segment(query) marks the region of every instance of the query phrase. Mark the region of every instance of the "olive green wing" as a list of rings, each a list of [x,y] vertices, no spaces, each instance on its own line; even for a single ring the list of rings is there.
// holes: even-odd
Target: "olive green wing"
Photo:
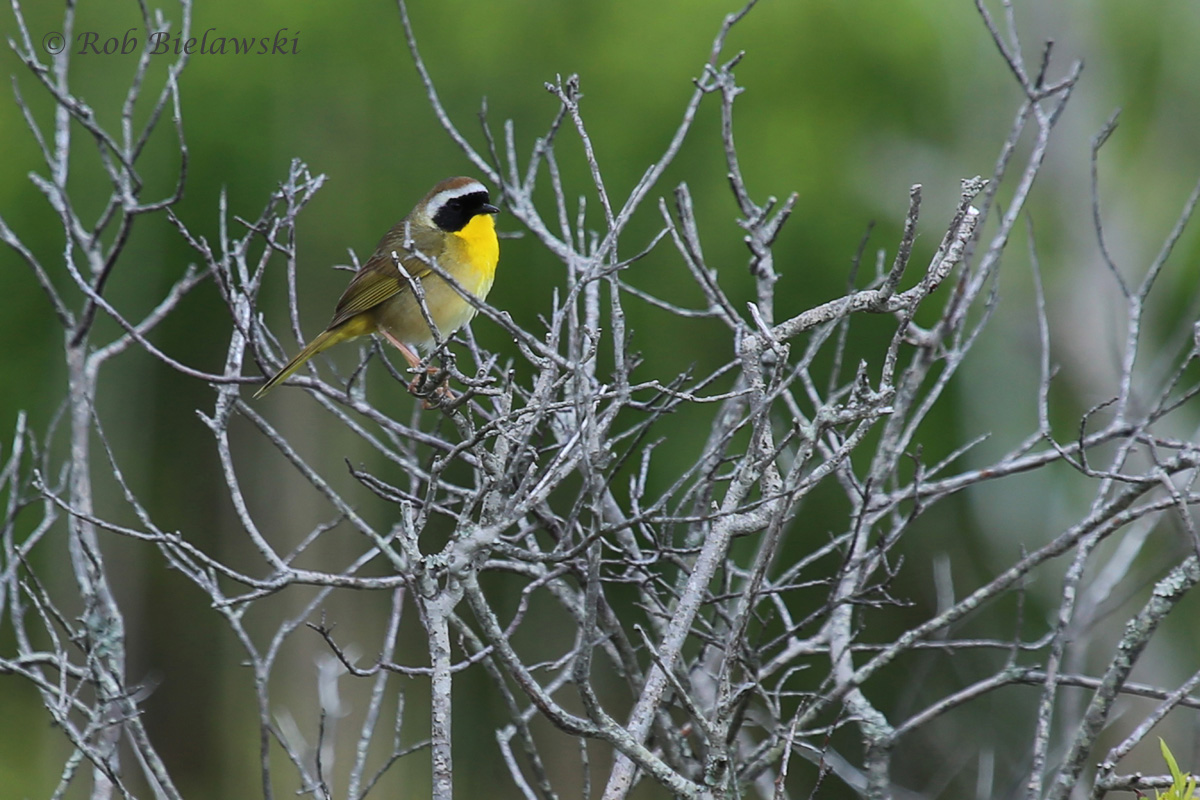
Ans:
[[[401,275],[397,269],[391,254],[395,252],[406,272],[418,280],[422,279],[432,271],[424,261],[404,246],[405,236],[402,225],[397,225],[383,237],[373,255],[356,274],[340,298],[328,328],[331,329],[397,295],[410,290],[409,280]],[[412,235],[411,239],[415,249],[431,258],[438,258],[443,248],[441,230]]]

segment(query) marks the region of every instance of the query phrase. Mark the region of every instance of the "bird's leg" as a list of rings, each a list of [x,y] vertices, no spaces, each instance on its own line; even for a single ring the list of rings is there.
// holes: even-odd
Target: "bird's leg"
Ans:
[[[420,366],[420,359],[408,345],[401,341],[388,331],[380,329],[380,334],[396,347],[408,362],[412,368],[416,368]]]
[[[413,369],[420,368],[421,360],[411,348],[388,331],[380,330],[381,335],[396,347]],[[426,370],[426,376],[419,375],[409,384],[409,390],[414,394],[418,394],[418,390],[428,378],[440,372],[436,367],[428,366]],[[434,391],[445,401],[454,400],[454,395],[445,383],[446,378],[444,376],[442,381]],[[422,393],[417,396],[424,396],[423,406],[427,409],[433,408],[436,404],[432,403],[430,397]]]

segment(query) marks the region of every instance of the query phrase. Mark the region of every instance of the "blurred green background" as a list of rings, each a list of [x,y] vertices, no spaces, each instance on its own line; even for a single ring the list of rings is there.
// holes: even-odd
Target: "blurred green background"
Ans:
[[[798,192],[796,210],[777,246],[779,317],[838,295],[867,224],[875,222],[867,262],[880,247],[893,254],[912,183],[925,185],[922,231],[913,264],[925,262],[941,238],[965,177],[989,174],[1021,97],[971,3],[937,0],[763,1],[731,34],[725,57],[744,49],[735,124],[743,170],[756,200]],[[306,333],[323,327],[347,277],[327,266],[348,263],[347,247],[363,256],[436,180],[473,169],[437,125],[412,67],[395,4],[209,0],[195,8],[193,35],[295,36],[295,55],[194,55],[179,83],[189,160],[186,196],[174,210],[194,231],[216,241],[219,196],[227,192],[231,213],[253,220],[297,157],[330,179],[299,219],[300,293]],[[1078,57],[1087,63],[1031,201],[1065,386],[1064,420],[1109,395],[1120,335],[1093,336],[1095,317],[1119,308],[1098,260],[1088,195],[1089,140],[1117,107],[1123,108],[1120,127],[1102,154],[1101,176],[1108,242],[1131,275],[1152,258],[1200,170],[1200,5],[1191,2],[1076,2],[1016,4],[1027,62],[1037,63],[1044,39],[1056,41],[1052,80]],[[411,12],[420,47],[451,116],[477,146],[483,143],[475,117],[485,97],[494,131],[512,118],[523,158],[557,111],[543,83],[575,72],[581,76],[584,114],[612,197],[622,198],[669,141],[730,0],[685,0],[581,2],[414,2]],[[144,709],[183,791],[194,797],[240,797],[256,792],[255,731],[247,722],[252,696],[233,641],[196,590],[145,549],[113,543],[131,641],[130,678],[156,686]],[[228,555],[241,550],[207,433],[193,412],[211,407],[212,390],[131,351],[101,380],[101,411],[125,471],[162,526]],[[1004,307],[947,402],[946,425],[924,443],[941,452],[987,430],[996,433],[996,453],[1033,428],[1037,349],[1024,235],[1014,239],[1000,283]],[[65,391],[61,332],[28,268],[6,247],[0,250],[1,336],[10,343],[0,364],[0,440],[6,448],[19,409],[39,433],[49,425]],[[1068,496],[1058,508],[1024,502],[1038,480],[1012,482],[948,509],[927,541],[928,562],[948,554],[959,586],[969,590],[992,573],[987,565],[1047,536],[1076,509]],[[720,146],[716,97],[703,104],[696,128],[655,194],[686,180],[696,200],[707,254],[735,301],[753,296]],[[45,169],[12,95],[0,103],[0,215],[65,286],[57,219],[26,175]],[[48,726],[29,685],[0,679],[0,784],[2,797],[49,796],[65,753],[63,736]],[[134,316],[154,303],[194,255],[161,216],[140,221],[107,295]],[[505,240],[492,302],[532,331],[562,281],[562,267],[527,238]],[[204,370],[219,370],[229,335],[229,316],[209,285],[196,292],[154,339],[168,354]],[[457,777],[459,796],[514,796],[484,716],[491,710],[487,686],[467,683],[454,732],[463,752],[477,753]],[[673,336],[651,310],[631,307],[631,325],[648,374],[673,375],[694,363],[711,367],[731,357],[730,343],[717,330]],[[264,408],[308,455],[327,459],[330,477],[353,492],[341,459],[365,457],[298,392],[280,391]],[[72,56],[72,87],[112,129],[134,65],[133,55]],[[313,730],[315,662],[325,652],[314,634],[289,644],[297,668],[277,697],[305,730]],[[630,281],[685,304],[699,300],[675,254],[666,245],[630,272]],[[1180,289],[1157,310],[1151,335],[1165,335],[1181,318],[1194,291],[1196,236],[1188,234],[1165,282]],[[76,128],[72,191],[86,217],[98,213],[106,186],[87,135]],[[120,37],[132,26],[145,35],[136,4],[83,1],[74,30]],[[168,125],[157,134],[139,167],[151,199],[171,191],[179,166]],[[47,131],[52,103],[16,57],[6,49],[0,60]],[[427,759],[419,755],[397,769],[389,797],[427,797]],[[578,137],[563,131],[558,156],[572,194],[589,193]],[[904,579],[918,618],[935,603],[930,567],[917,557]],[[328,509],[297,499],[275,531],[282,541],[298,536]],[[22,8],[33,40],[61,27],[61,6],[42,1]],[[373,611],[354,629],[358,598],[342,597],[329,611],[371,648]],[[286,330],[286,290],[278,266],[262,308],[280,334]],[[641,250],[658,226],[651,203],[620,246],[623,257]],[[282,460],[252,454],[263,492],[280,491]],[[494,325],[480,319],[473,330],[483,346],[505,351],[510,343]],[[99,500],[100,511],[120,520],[130,516],[115,496]],[[12,10],[3,10],[0,31],[17,36]],[[117,328],[102,322],[92,342],[106,342]],[[918,789],[938,770],[912,767]],[[147,85],[159,87],[166,62],[154,65]],[[668,422],[668,431],[686,436],[687,419]],[[499,217],[500,230],[518,233],[514,219]],[[414,699],[412,729],[426,724]],[[831,779],[822,791],[845,797]],[[332,356],[344,368],[353,355]]]

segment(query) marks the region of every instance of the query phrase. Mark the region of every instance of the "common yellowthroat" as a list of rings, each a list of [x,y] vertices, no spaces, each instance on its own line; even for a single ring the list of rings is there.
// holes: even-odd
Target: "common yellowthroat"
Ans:
[[[490,203],[487,187],[471,177],[454,177],[436,184],[408,215],[385,234],[372,255],[358,271],[338,301],[331,324],[253,395],[257,400],[292,374],[310,358],[337,343],[376,332],[393,344],[414,368],[421,362],[412,348],[429,349],[436,343],[410,282],[397,268],[391,253],[395,252],[403,269],[422,286],[426,308],[443,340],[471,320],[477,310],[427,264],[433,261],[476,298],[484,299],[492,287],[499,251],[493,216],[500,210]]]

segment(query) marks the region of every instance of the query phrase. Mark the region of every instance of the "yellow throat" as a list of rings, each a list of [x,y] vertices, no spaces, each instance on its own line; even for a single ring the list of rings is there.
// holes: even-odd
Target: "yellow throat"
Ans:
[[[499,249],[493,216],[489,214],[477,214],[461,230],[453,232],[453,236],[458,238],[464,251],[463,257],[457,261],[467,267],[459,274],[455,274],[455,278],[467,289],[480,298],[484,298],[491,289],[499,256]]]

